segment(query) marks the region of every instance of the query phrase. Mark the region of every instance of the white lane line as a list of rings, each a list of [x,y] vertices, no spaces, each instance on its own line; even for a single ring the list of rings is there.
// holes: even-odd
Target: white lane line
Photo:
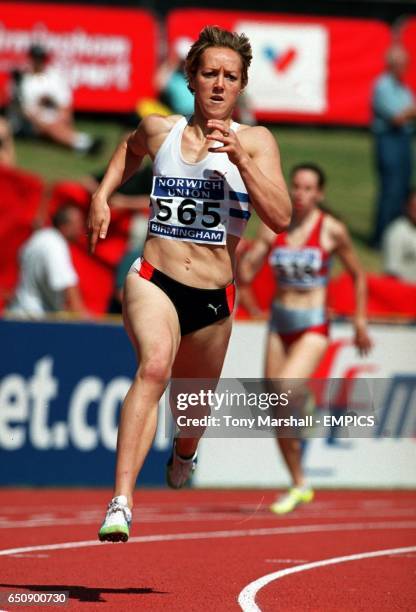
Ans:
[[[388,522],[372,523],[365,523],[302,525],[289,527],[266,528],[239,530],[232,530],[159,534],[144,536],[133,537],[129,539],[129,543],[140,543],[159,542],[183,540],[214,539],[240,537],[251,537],[277,535],[284,535],[306,533],[314,533],[334,531],[378,530],[393,529],[407,529],[416,528],[416,521],[405,521],[392,523]],[[13,555],[23,553],[51,550],[56,550],[73,549],[97,546],[103,546],[103,544],[97,540],[85,540],[87,541],[66,542],[62,543],[41,545],[0,550],[0,556]]]
[[[401,548],[389,549],[367,552],[321,560],[277,571],[266,575],[248,584],[240,593],[238,597],[238,602],[243,612],[262,612],[255,602],[256,595],[258,594],[259,590],[271,582],[279,579],[288,575],[326,566],[353,561],[384,556],[401,554],[416,551],[416,546]]]

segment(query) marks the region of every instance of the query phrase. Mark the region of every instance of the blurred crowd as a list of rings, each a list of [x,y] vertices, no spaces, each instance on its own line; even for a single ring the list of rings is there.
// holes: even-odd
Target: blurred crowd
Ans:
[[[32,44],[28,51],[27,64],[25,70],[14,70],[11,75],[11,85],[10,100],[7,110],[7,115],[13,135],[20,137],[37,137],[47,139],[60,145],[82,153],[95,154],[101,149],[102,141],[86,133],[77,131],[74,124],[72,103],[73,103],[72,91],[64,76],[50,65],[50,57],[45,48],[38,44]]]
[[[384,273],[408,283],[416,283],[416,192],[411,183],[413,166],[412,145],[416,115],[415,97],[403,80],[409,61],[407,50],[395,43],[387,53],[385,70],[373,84],[371,128],[374,140],[374,165],[378,191],[375,206],[374,234],[371,240],[373,247],[381,250]],[[36,317],[63,310],[85,317],[93,316],[86,306],[80,288],[79,277],[68,245],[85,239],[85,206],[80,208],[70,197],[55,210],[49,210],[48,189],[34,217],[33,232],[20,246],[19,259],[20,276],[15,289],[7,298],[6,309],[13,314]],[[10,102],[0,120],[0,170],[17,168],[15,138],[45,139],[79,155],[96,155],[102,150],[103,139],[77,129],[74,119],[72,91],[64,77],[50,66],[50,56],[40,44],[34,44],[29,48],[26,69],[12,72],[10,80]],[[106,309],[110,313],[120,313],[124,279],[133,260],[141,254],[146,236],[149,196],[152,186],[152,167],[147,164],[115,193],[111,202],[113,210],[124,211],[128,219],[124,252],[114,266],[114,287]],[[189,115],[193,109],[193,97],[184,74],[184,62],[192,41],[184,38],[178,40],[156,72],[155,84],[160,96],[152,111]],[[236,120],[249,125],[255,124],[256,118],[249,97],[244,93],[238,106]],[[97,187],[105,169],[100,174],[86,176],[78,182],[86,196],[85,203]],[[245,303],[252,303],[248,310],[254,314],[261,312],[252,295],[242,290]],[[248,247],[243,241],[241,251]]]

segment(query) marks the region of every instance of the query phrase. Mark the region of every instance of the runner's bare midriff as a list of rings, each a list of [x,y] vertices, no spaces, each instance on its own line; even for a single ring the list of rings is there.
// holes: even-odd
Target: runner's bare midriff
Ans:
[[[304,289],[284,288],[280,287],[277,296],[277,300],[286,307],[292,309],[306,309],[320,307],[326,303],[326,287],[319,287],[308,289]]]
[[[227,244],[217,246],[196,244],[189,242],[171,240],[155,237],[149,237],[146,242],[144,253],[144,258],[155,267],[172,278],[187,285],[200,288],[214,289],[224,287],[230,283],[234,276],[234,255],[236,247],[239,241],[239,237],[229,236]]]

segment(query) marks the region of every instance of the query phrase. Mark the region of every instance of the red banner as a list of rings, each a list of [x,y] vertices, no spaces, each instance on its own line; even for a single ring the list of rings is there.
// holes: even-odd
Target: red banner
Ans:
[[[409,53],[410,57],[410,63],[408,72],[407,77],[407,81],[413,91],[416,92],[416,18],[411,18],[407,20],[407,21],[402,30],[402,40],[404,45]]]
[[[65,75],[74,90],[74,107],[79,110],[121,111],[132,111],[140,98],[154,96],[153,78],[156,62],[157,27],[154,17],[146,11],[57,5],[2,3],[0,9],[0,90],[4,103],[7,99],[7,83],[11,69],[23,69],[27,61],[27,51],[33,43],[40,44],[50,52],[51,64]]]
[[[384,23],[373,20],[310,17],[241,12],[204,10],[180,9],[171,12],[168,18],[168,40],[171,45],[184,36],[195,40],[201,29],[208,24],[214,24],[247,34],[253,47],[253,62],[251,66],[247,91],[259,119],[267,121],[290,121],[353,125],[368,125],[370,120],[370,103],[372,86],[375,78],[383,71],[385,53],[390,41],[390,30]]]

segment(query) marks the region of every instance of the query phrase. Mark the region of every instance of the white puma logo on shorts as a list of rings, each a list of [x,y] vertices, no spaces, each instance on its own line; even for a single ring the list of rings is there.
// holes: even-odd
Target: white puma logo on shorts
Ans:
[[[216,307],[210,303],[207,305],[210,309],[211,308],[214,310],[216,315],[218,314],[218,311],[221,306],[221,304]]]

